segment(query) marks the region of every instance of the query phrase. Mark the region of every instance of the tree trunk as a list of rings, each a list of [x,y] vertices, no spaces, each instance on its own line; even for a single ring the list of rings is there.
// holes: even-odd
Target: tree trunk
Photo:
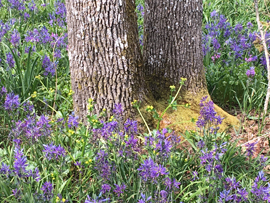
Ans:
[[[69,56],[72,88],[74,92],[73,98],[75,114],[84,120],[88,113],[87,107],[88,99],[92,98],[96,104],[94,107],[94,113],[100,113],[103,108],[111,110],[114,108],[114,104],[121,103],[127,116],[132,111],[131,102],[135,99],[141,99],[143,96],[143,80],[141,68],[143,63],[139,43],[137,23],[137,17],[135,13],[135,0],[66,0],[68,30]]]
[[[182,77],[187,78],[186,85],[186,89],[190,92],[199,92],[202,88],[206,89],[205,73],[203,65],[203,57],[201,41],[202,35],[202,21],[203,11],[202,0],[183,0],[179,1],[175,0],[166,1],[162,0],[145,0],[144,41],[144,49],[145,75],[151,89],[156,99],[167,96],[166,92],[169,92],[169,86],[178,84]]]

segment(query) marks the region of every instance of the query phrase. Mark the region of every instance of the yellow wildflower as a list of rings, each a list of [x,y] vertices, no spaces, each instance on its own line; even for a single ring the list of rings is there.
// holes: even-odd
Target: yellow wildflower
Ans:
[[[31,97],[34,98],[37,96],[37,92],[35,90],[32,95],[31,93]]]

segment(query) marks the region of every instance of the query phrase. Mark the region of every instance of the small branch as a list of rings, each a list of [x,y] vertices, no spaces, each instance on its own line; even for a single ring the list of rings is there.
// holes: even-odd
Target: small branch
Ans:
[[[261,40],[264,48],[266,60],[267,70],[268,85],[266,97],[264,105],[264,115],[268,114],[267,113],[268,106],[270,94],[270,65],[268,49],[266,42],[265,36],[266,32],[266,31],[263,30],[263,27],[260,21],[258,7],[258,0],[254,0],[256,14],[256,18],[258,26],[258,28],[260,32],[261,36]]]

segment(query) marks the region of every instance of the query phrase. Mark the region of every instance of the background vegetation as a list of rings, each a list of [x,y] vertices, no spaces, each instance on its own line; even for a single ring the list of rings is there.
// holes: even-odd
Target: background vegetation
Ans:
[[[64,1],[58,0],[41,1],[27,0],[1,0],[0,5],[0,149],[0,202],[152,202],[270,202],[270,194],[269,175],[263,171],[269,163],[268,155],[254,154],[256,143],[247,143],[241,146],[237,145],[237,140],[232,142],[230,134],[216,132],[222,120],[214,111],[213,104],[208,98],[202,98],[200,117],[194,119],[199,131],[190,131],[180,136],[169,129],[151,129],[146,133],[138,133],[138,123],[131,118],[123,121],[121,105],[115,104],[114,115],[109,120],[105,121],[106,110],[99,116],[90,114],[94,104],[90,98],[88,106],[90,113],[88,126],[82,125],[72,111],[72,91],[70,87],[67,38],[66,15]],[[204,63],[209,91],[213,100],[221,106],[242,111],[248,117],[262,111],[267,86],[265,59],[257,36],[258,32],[252,0],[204,0],[203,40]],[[143,46],[143,30],[144,0],[136,0],[140,42]],[[259,5],[262,21],[269,21],[268,2],[260,1]],[[145,110],[156,118],[161,119],[151,105]],[[189,148],[183,146],[181,140],[188,140]],[[139,102],[133,102],[134,108],[139,109]],[[175,108],[175,104],[171,97],[170,107]],[[178,92],[171,86],[172,95]],[[270,34],[266,34],[269,40]]]

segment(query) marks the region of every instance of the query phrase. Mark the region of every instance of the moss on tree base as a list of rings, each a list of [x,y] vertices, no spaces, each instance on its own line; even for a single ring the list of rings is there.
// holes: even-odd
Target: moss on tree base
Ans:
[[[183,133],[187,130],[194,130],[198,129],[196,126],[196,122],[192,122],[192,118],[193,120],[197,120],[200,115],[200,101],[203,97],[208,96],[207,102],[210,98],[207,90],[202,90],[197,93],[183,92],[181,96],[179,96],[177,103],[182,106],[177,106],[177,110],[173,111],[171,108],[165,113],[161,122],[160,123],[160,129],[167,127],[169,127],[177,132]],[[141,111],[151,129],[155,129],[158,122],[152,117],[152,113],[149,113],[145,111],[146,105],[153,105],[157,112],[161,115],[164,110],[168,105],[168,101],[163,99],[156,101],[152,101],[148,99],[147,104],[140,108]],[[220,132],[226,131],[232,127],[238,129],[240,126],[240,121],[236,117],[229,114],[221,108],[214,104],[215,110],[224,120],[220,126]],[[190,107],[185,107],[184,104],[190,104]],[[142,123],[141,118],[140,121]]]

